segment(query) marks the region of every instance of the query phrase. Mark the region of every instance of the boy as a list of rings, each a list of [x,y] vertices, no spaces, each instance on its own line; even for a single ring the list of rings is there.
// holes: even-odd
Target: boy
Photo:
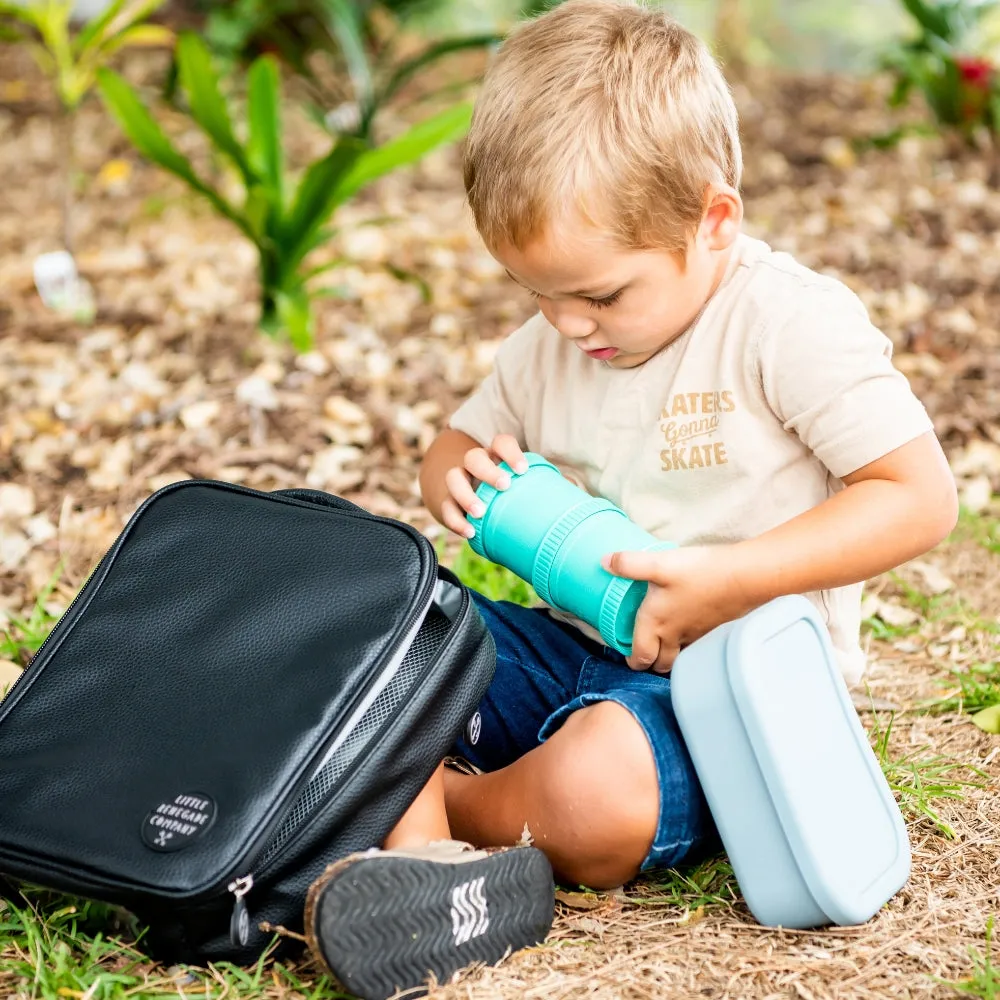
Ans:
[[[561,612],[475,599],[497,645],[496,677],[458,753],[485,774],[439,773],[417,802],[439,821],[415,828],[413,841],[451,835],[476,845],[517,844],[525,825],[561,879],[598,887],[618,886],[646,868],[676,865],[713,845],[714,829],[671,709],[669,670],[681,647],[781,594],[805,593],[824,614],[847,682],[858,682],[865,666],[858,641],[862,581],[929,550],[949,533],[958,514],[955,485],[928,416],[890,360],[891,346],[847,287],[742,234],[741,157],[735,109],[722,75],[703,45],[663,13],[615,0],[570,0],[513,33],[486,74],[465,153],[465,181],[477,229],[512,279],[537,298],[540,312],[501,344],[494,369],[427,451],[420,476],[425,504],[438,520],[463,538],[473,533],[464,515],[477,515],[476,481],[509,486],[499,460],[522,472],[524,450],[538,451],[593,493],[613,500],[640,526],[681,547],[654,553],[607,553],[604,565],[616,575],[650,582],[628,660],[606,648],[591,628]],[[512,864],[510,852],[477,860],[484,873]],[[352,863],[355,879],[380,863],[373,857]],[[455,882],[454,865],[437,877],[442,892]],[[527,899],[544,888],[529,879],[522,886]]]

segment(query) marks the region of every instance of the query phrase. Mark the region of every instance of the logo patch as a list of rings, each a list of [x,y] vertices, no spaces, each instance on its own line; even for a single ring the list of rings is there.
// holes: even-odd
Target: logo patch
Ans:
[[[153,850],[164,852],[177,851],[187,846],[205,832],[214,822],[217,810],[215,802],[208,796],[202,793],[184,793],[159,803],[144,819],[141,831],[143,842]]]
[[[469,744],[473,746],[477,744],[481,735],[482,721],[480,712],[476,711],[469,721],[466,728],[466,738]]]
[[[485,933],[489,926],[488,904],[484,891],[484,876],[472,881],[464,883],[454,888],[451,895],[451,910],[453,937],[456,945],[461,945]]]

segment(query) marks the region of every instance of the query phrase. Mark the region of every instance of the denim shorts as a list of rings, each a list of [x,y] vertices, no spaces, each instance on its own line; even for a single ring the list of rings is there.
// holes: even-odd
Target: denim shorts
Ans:
[[[528,753],[556,731],[574,710],[603,701],[614,701],[632,714],[649,740],[656,765],[660,797],[658,822],[653,845],[641,869],[671,867],[684,860],[693,861],[720,847],[718,836],[673,711],[668,676],[631,670],[620,653],[591,640],[572,625],[555,620],[545,608],[527,608],[508,602],[495,602],[473,592],[473,598],[497,646],[496,673],[472,723],[457,744],[454,751],[485,771],[497,770]]]

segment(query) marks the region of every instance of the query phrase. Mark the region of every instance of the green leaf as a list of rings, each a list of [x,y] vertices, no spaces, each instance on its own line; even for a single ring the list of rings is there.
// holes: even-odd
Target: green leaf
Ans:
[[[462,103],[428,119],[414,126],[401,136],[375,149],[367,151],[357,161],[337,188],[335,204],[344,202],[369,183],[393,170],[417,161],[432,149],[444,143],[454,141],[462,137],[467,131],[471,121],[472,104]]]
[[[450,54],[465,50],[483,48],[502,41],[502,36],[495,33],[444,39],[431,46],[416,56],[400,64],[380,92],[376,104],[383,104],[394,95],[401,86],[423,68]]]
[[[903,5],[925,31],[945,40],[950,40],[952,34],[950,21],[947,15],[936,6],[920,0],[902,0]]]
[[[218,78],[213,68],[210,50],[197,36],[186,32],[178,41],[177,54],[181,82],[189,100],[192,116],[218,149],[229,157],[239,168],[248,186],[256,179],[242,147],[235,137],[228,111],[219,89]]]
[[[105,30],[118,15],[130,0],[113,0],[100,14],[89,21],[79,32],[73,42],[73,48],[76,54],[86,50]]]
[[[365,150],[364,144],[357,139],[341,138],[329,154],[311,165],[300,182],[291,208],[280,230],[280,241],[284,254],[283,265],[290,274],[314,245],[313,238],[323,227],[339,201],[338,193],[345,177]]]
[[[177,151],[158,124],[125,81],[111,70],[101,68],[98,72],[98,86],[105,104],[129,139],[141,154],[183,180],[193,189],[207,198],[222,215],[235,223],[250,239],[256,239],[245,218],[216,191],[199,178],[187,158]]]
[[[974,714],[971,718],[974,724],[982,730],[988,733],[1000,735],[1000,703],[986,708]]]
[[[313,321],[310,297],[303,287],[298,287],[292,290],[275,292],[275,300],[280,324],[288,334],[291,344],[300,352],[308,351],[313,345]]]
[[[271,194],[274,205],[279,208],[282,204],[283,154],[281,142],[280,89],[279,69],[271,57],[262,57],[254,62],[248,73],[248,157],[252,170],[261,178]]]
[[[165,26],[152,24],[134,24],[113,36],[102,44],[100,51],[101,59],[105,60],[111,55],[121,49],[129,46],[150,47],[158,46],[163,47],[171,47],[174,43],[175,37],[173,32]]]
[[[0,0],[0,16],[8,16],[37,29],[38,27],[40,14],[37,8],[6,2],[6,0]]]
[[[422,301],[426,304],[431,302],[433,295],[431,286],[421,275],[413,271],[399,267],[390,263],[386,263],[382,266],[394,277],[400,281],[412,284],[419,290]]]
[[[368,105],[373,91],[373,82],[364,35],[363,15],[354,0],[320,0],[319,6],[324,12],[326,26],[337,42],[345,61],[356,99],[360,105]]]

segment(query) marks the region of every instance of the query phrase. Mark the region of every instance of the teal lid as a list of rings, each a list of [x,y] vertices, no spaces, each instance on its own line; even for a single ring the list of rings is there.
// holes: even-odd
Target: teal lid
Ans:
[[[580,523],[597,513],[607,511],[613,511],[625,516],[611,501],[598,497],[589,497],[570,509],[553,524],[542,540],[535,558],[531,583],[541,600],[554,607],[549,586],[549,579],[553,562],[561,546],[567,537]]]
[[[478,519],[466,514],[466,520],[475,530],[475,535],[467,541],[476,553],[486,558],[490,558],[484,547],[483,540],[483,523],[487,516],[490,505],[497,495],[505,492],[486,482],[481,482],[476,491],[476,496],[484,504],[484,513]],[[536,467],[548,467],[559,474],[558,468],[542,456],[532,452],[527,452],[523,454],[527,461],[529,470]],[[508,473],[512,480],[526,473],[516,473],[507,462],[501,462],[498,467]]]
[[[606,645],[616,649],[627,657],[632,654],[632,639],[635,617],[648,588],[646,583],[612,575],[601,604],[599,624],[599,631]],[[642,551],[657,551],[675,548],[675,542],[657,542],[646,547]]]

